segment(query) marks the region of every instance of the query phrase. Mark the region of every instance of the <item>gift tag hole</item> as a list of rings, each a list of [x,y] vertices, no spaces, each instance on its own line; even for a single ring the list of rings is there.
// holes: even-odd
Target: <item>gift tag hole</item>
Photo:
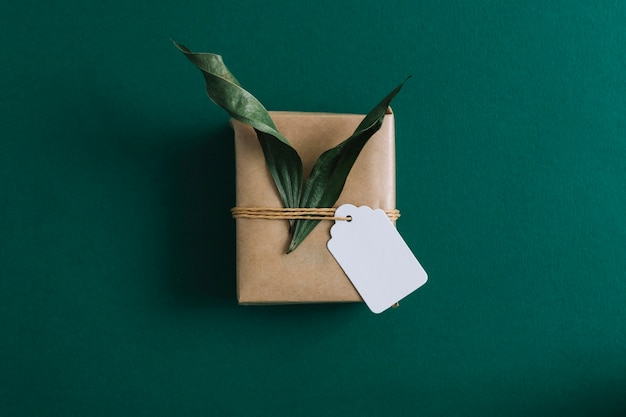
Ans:
[[[347,220],[345,221],[350,222],[352,221],[352,216],[348,215],[346,216]]]

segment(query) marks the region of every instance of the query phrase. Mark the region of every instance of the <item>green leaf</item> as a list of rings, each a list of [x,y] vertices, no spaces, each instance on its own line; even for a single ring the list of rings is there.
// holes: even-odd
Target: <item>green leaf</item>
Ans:
[[[300,201],[300,207],[315,208],[332,207],[341,193],[348,175],[360,152],[372,135],[378,131],[382,125],[384,116],[392,100],[408,79],[408,77],[390,93],[368,113],[352,135],[334,148],[328,150],[321,155],[314,166],[310,175],[304,187]],[[294,225],[292,239],[288,252],[294,251],[319,222],[319,220],[297,220]]]
[[[303,169],[301,159],[295,150],[288,144],[281,141],[273,135],[257,130],[256,130],[258,138],[264,154],[267,165],[273,178],[285,207],[292,208],[297,208],[299,203],[303,180]],[[293,225],[292,220],[289,224]]]
[[[292,208],[298,207],[302,188],[303,175],[301,159],[285,137],[278,131],[273,121],[265,108],[253,95],[243,88],[225,65],[221,56],[210,53],[195,53],[184,46],[175,42],[175,46],[201,71],[205,79],[207,92],[212,101],[227,111],[231,117],[243,123],[251,126],[257,131],[257,135],[265,156],[267,166],[274,181],[284,206]]]

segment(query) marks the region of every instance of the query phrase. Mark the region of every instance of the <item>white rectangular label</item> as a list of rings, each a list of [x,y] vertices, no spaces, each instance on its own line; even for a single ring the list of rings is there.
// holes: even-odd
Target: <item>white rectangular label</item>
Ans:
[[[336,210],[335,217],[350,217],[349,221],[337,220],[331,229],[331,238],[327,245],[329,250],[355,287],[371,311],[378,314],[390,307],[426,283],[427,274],[409,248],[385,213],[379,209],[373,210],[366,206],[357,207],[345,203]]]

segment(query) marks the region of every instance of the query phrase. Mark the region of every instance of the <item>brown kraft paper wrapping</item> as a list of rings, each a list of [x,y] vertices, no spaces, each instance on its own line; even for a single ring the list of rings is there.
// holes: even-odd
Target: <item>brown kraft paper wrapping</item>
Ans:
[[[326,245],[330,237],[330,231],[333,221],[321,221],[294,252],[286,254],[290,239],[288,221],[238,218],[236,222],[237,291],[239,304],[319,303],[324,302],[354,302],[363,301],[328,250]],[[348,203],[358,206],[365,205],[386,210],[395,209],[395,151],[393,114],[389,110],[384,119],[382,127],[366,144],[356,161],[347,179],[343,190],[335,206]],[[306,178],[320,154],[349,137],[363,119],[363,115],[292,112],[269,112],[278,129],[290,142],[301,157]],[[231,119],[235,135],[236,179],[236,207],[283,207],[268,169],[254,128]]]

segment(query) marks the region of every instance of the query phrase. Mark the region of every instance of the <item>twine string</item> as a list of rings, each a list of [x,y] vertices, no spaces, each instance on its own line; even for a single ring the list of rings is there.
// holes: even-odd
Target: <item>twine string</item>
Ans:
[[[334,221],[338,220],[347,221],[351,220],[351,217],[335,217],[336,208],[286,208],[264,207],[235,207],[231,209],[232,218],[266,219],[269,220],[325,220]],[[400,216],[399,209],[385,210],[384,211],[391,221],[396,221]]]

